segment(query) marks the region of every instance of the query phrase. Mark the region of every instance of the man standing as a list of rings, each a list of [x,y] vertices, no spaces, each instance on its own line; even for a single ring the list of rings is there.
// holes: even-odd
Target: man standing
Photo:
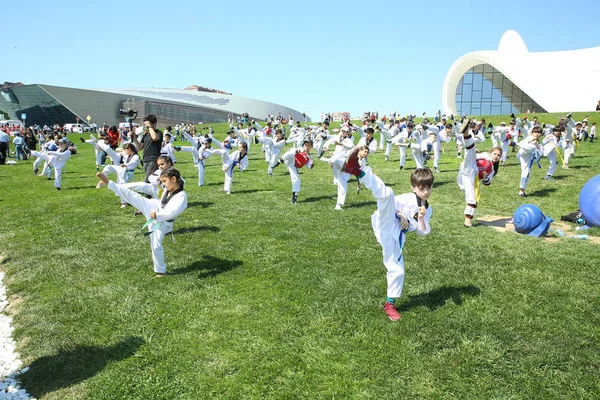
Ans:
[[[141,144],[137,134],[133,134],[133,142],[139,151],[143,150],[143,161],[145,173],[145,181],[148,182],[148,177],[153,173],[156,168],[156,160],[160,155],[163,138],[162,132],[156,128],[157,123],[157,119],[155,115],[149,114],[144,118],[143,127],[144,128]]]
[[[10,141],[10,136],[4,131],[4,127],[0,127],[0,165],[1,165],[5,164],[7,156],[8,156]]]

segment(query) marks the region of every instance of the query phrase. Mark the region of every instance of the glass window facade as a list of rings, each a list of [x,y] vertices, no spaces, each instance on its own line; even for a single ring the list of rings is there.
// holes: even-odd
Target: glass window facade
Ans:
[[[228,113],[218,110],[204,109],[197,107],[146,100],[144,106],[139,108],[144,109],[144,114],[152,114],[156,115],[159,121],[177,122],[182,121],[186,122],[191,121],[195,123],[201,122],[208,123],[227,122],[227,117]]]
[[[517,113],[524,113],[528,110],[532,112],[547,112],[511,81],[492,66],[488,64],[481,64],[475,66],[465,73],[458,84],[455,96],[457,115],[495,115]]]
[[[33,124],[48,125],[52,125],[56,123],[61,124],[68,122],[75,122],[76,116],[55,98],[53,97],[36,85],[26,85],[3,90],[0,97],[0,109],[8,113],[11,119],[21,119],[22,114],[26,114],[26,121],[27,125]]]

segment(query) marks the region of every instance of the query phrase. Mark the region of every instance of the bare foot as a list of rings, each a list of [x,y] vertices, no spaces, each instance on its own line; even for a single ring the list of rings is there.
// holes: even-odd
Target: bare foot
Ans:
[[[96,187],[97,188],[108,185],[109,180],[108,179],[102,172],[99,172],[95,174],[100,181]]]
[[[465,218],[464,222],[464,226],[467,227],[472,227],[472,223],[470,218]]]
[[[156,278],[162,278],[167,276],[167,273],[155,273],[157,274],[153,277]]]

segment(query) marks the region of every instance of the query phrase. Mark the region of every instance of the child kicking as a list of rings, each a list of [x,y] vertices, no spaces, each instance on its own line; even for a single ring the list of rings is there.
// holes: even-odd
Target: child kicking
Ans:
[[[172,167],[163,171],[160,176],[160,181],[164,185],[165,190],[160,200],[148,199],[137,193],[121,185],[109,180],[103,173],[99,172],[96,175],[101,182],[127,202],[142,212],[147,220],[148,231],[150,232],[150,236],[153,264],[156,277],[163,277],[167,275],[166,265],[164,259],[164,251],[162,243],[165,235],[172,232],[173,223],[176,217],[180,215],[187,207],[187,196],[184,190],[183,181],[178,170]]]
[[[47,179],[50,180],[51,167],[54,167],[54,185],[57,190],[61,190],[62,184],[62,171],[71,156],[71,152],[68,148],[69,142],[67,139],[59,139],[59,147],[57,151],[49,151],[45,153],[41,153],[36,151],[31,151],[31,156],[34,156],[46,161],[48,163],[47,174]]]
[[[281,161],[286,165],[289,171],[292,184],[292,204],[296,205],[298,202],[297,197],[300,191],[301,184],[298,170],[306,165],[309,169],[313,169],[313,161],[310,155],[310,152],[313,147],[313,142],[310,140],[305,140],[303,144],[303,148],[293,148],[288,151],[281,157]]]
[[[395,303],[402,293],[405,272],[403,254],[402,250],[406,239],[406,232],[415,231],[419,235],[426,235],[430,233],[430,220],[433,210],[429,207],[428,200],[432,191],[434,180],[433,172],[427,168],[414,170],[411,175],[411,185],[412,193],[395,196],[393,190],[384,184],[382,180],[373,173],[370,167],[358,168],[354,162],[354,167],[348,168],[349,162],[345,171],[358,177],[366,188],[372,191],[373,195],[377,200],[377,209],[371,219],[375,236],[382,248],[384,265],[387,270],[387,296],[383,309],[390,320],[395,321],[399,319],[400,315],[395,307]]]

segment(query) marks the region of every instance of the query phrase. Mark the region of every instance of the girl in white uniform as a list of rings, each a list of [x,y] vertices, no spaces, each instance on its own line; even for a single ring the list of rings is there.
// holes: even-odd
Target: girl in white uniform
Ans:
[[[491,149],[490,153],[476,153],[474,137],[474,133],[467,121],[463,130],[462,140],[465,150],[465,157],[460,166],[457,178],[457,183],[460,189],[464,190],[466,206],[464,212],[464,226],[468,227],[472,227],[472,220],[478,202],[479,184],[480,179],[486,186],[490,185],[493,178],[498,173],[499,163],[503,153],[501,147],[495,147]],[[484,170],[480,174],[479,167],[483,168],[487,165],[491,167],[489,172]],[[470,126],[475,127],[475,125]]]
[[[45,153],[41,153],[37,151],[31,151],[31,155],[44,160],[48,163],[47,174],[48,181],[50,178],[51,168],[54,168],[54,185],[57,190],[61,190],[62,182],[62,170],[71,156],[71,152],[68,148],[69,143],[68,139],[64,138],[59,140],[59,149],[56,151],[49,151]]]
[[[131,143],[126,143],[123,147],[123,154],[118,153],[112,149],[106,143],[98,142],[98,147],[106,152],[113,161],[113,165],[106,165],[103,169],[102,173],[106,176],[110,173],[113,173],[117,175],[117,183],[122,184],[127,183],[133,180],[135,170],[140,162],[136,147]]]
[[[527,186],[532,165],[536,157],[536,152],[540,151],[539,137],[541,136],[541,128],[539,126],[532,128],[531,134],[517,144],[520,148],[517,154],[517,158],[520,162],[521,166],[521,174],[519,194],[520,197],[525,197],[526,195],[525,191]]]
[[[98,144],[98,140],[92,135],[90,135],[90,139],[86,140],[81,137],[80,138],[80,139],[82,143],[86,143],[91,145],[94,147],[96,164],[96,170],[98,171],[101,165],[103,164],[102,159],[102,151],[99,146]],[[107,145],[108,143],[108,137],[106,143]]]
[[[134,191],[151,196],[155,199],[159,199],[162,195],[164,188],[161,184],[160,180],[160,176],[163,171],[173,166],[173,164],[170,158],[166,156],[158,156],[156,163],[157,169],[148,176],[148,182],[131,182],[121,185],[124,187]],[[122,203],[126,202],[122,198]]]
[[[164,249],[162,243],[165,235],[172,232],[173,222],[187,207],[187,197],[179,171],[174,168],[169,168],[161,173],[160,180],[166,189],[160,200],[150,199],[146,199],[141,195],[121,185],[109,180],[105,175],[100,172],[96,174],[100,181],[128,203],[132,205],[143,213],[147,221],[146,225],[150,234],[151,247],[154,270],[157,277],[163,277],[167,275],[166,265],[164,259]]]

